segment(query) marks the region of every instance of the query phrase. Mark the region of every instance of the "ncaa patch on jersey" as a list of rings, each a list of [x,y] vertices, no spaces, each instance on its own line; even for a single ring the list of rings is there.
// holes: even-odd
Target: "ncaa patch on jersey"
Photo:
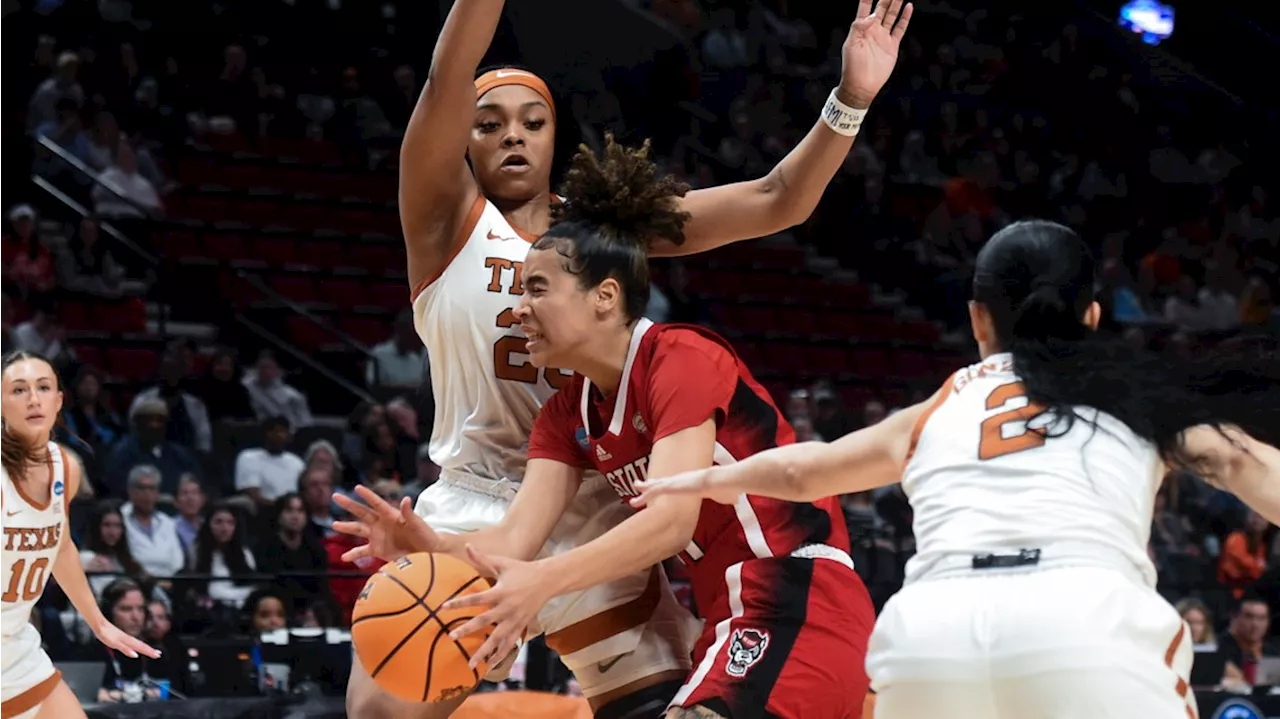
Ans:
[[[52,492],[54,496],[61,496],[64,492],[64,483],[60,480],[58,480],[53,483],[52,488]]]
[[[589,451],[589,441],[586,429],[583,427],[579,427],[575,433],[575,438],[579,446],[585,451]]]
[[[1223,703],[1213,715],[1211,719],[1265,719],[1261,710],[1251,703],[1243,699],[1233,698]]]

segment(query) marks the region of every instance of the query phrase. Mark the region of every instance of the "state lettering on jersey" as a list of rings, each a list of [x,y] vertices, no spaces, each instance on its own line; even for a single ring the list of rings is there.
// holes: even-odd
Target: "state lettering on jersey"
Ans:
[[[47,550],[57,546],[61,537],[62,523],[49,526],[38,528],[4,527],[5,540],[4,551],[16,551],[23,552]]]
[[[491,271],[490,281],[486,288],[488,292],[499,293],[505,290],[511,295],[523,295],[523,289],[521,277],[523,263],[506,258],[496,257],[485,257],[484,266]]]
[[[605,476],[608,482],[622,498],[627,499],[638,496],[635,486],[636,482],[647,480],[647,465],[650,457],[645,456],[611,471],[605,472]],[[597,449],[601,449],[597,444]]]

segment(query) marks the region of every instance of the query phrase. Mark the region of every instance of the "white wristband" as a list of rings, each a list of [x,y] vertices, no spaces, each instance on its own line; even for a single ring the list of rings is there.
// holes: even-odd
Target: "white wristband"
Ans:
[[[842,103],[837,97],[836,90],[833,89],[822,112],[822,120],[835,132],[843,136],[852,137],[856,136],[867,113],[867,109],[856,109]]]

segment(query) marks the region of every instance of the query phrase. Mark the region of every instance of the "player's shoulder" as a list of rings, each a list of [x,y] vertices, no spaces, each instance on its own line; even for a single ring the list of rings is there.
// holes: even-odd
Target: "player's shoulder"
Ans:
[[[653,351],[652,355],[655,360],[660,357],[699,360],[709,360],[716,364],[737,364],[736,356],[728,342],[712,331],[694,325],[672,324],[658,324],[651,331]]]

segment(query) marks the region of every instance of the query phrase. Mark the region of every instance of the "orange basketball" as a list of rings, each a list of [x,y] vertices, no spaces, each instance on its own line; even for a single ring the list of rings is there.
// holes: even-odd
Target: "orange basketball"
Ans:
[[[479,607],[456,611],[440,610],[441,605],[451,599],[483,591],[491,585],[463,560],[441,554],[417,553],[385,565],[368,580],[353,609],[352,634],[355,651],[362,666],[382,689],[403,700],[415,702],[436,702],[463,696],[477,685],[489,668],[482,663],[474,669],[468,666],[472,653],[476,652],[487,638],[485,631],[454,641],[447,634],[485,610]]]

